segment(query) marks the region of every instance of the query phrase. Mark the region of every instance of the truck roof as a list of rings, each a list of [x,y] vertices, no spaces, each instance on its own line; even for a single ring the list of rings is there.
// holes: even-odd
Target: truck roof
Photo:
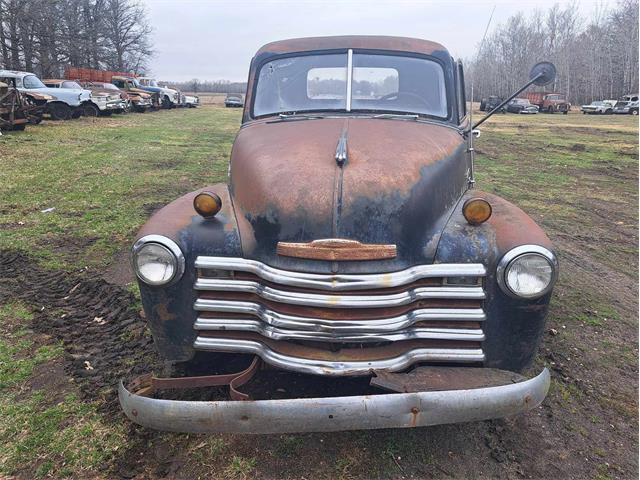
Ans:
[[[258,50],[256,56],[263,54],[282,54],[307,51],[342,49],[360,49],[387,50],[425,54],[429,55],[437,51],[447,52],[446,48],[438,43],[426,40],[406,37],[353,35],[351,36],[339,36],[296,38],[272,42],[265,45]]]
[[[9,70],[0,70],[0,76],[4,77],[15,78],[21,78],[28,75],[36,75],[30,72],[19,71]]]

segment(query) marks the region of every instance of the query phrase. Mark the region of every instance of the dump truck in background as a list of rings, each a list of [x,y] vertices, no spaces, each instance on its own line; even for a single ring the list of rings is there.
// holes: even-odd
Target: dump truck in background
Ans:
[[[551,113],[561,112],[561,113],[566,114],[570,111],[571,105],[566,99],[565,95],[560,93],[538,92],[527,92],[526,97],[530,103],[539,107],[540,112]]]

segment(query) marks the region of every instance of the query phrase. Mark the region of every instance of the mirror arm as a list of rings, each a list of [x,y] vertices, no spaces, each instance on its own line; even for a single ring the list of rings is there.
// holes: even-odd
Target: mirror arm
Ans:
[[[505,105],[540,78],[543,76],[543,73],[539,73],[522,87],[501,103],[492,110],[489,113],[476,123],[470,127],[469,132],[471,132],[484,122]]]

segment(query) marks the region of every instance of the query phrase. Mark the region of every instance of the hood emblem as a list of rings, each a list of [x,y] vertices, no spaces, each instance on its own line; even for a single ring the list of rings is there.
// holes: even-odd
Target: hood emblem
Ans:
[[[347,142],[347,134],[345,129],[341,134],[336,147],[335,159],[338,165],[338,166],[342,167],[346,162],[348,157]]]
[[[396,244],[364,244],[358,241],[347,239],[333,238],[331,239],[323,239],[317,240],[307,243],[278,242],[277,249],[277,254],[283,256],[319,260],[340,261],[376,260],[391,259],[397,256]]]

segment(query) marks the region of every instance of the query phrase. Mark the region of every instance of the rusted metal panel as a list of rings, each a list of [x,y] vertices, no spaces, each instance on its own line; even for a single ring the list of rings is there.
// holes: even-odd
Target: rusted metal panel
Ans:
[[[238,218],[244,217],[246,222],[240,223],[241,237],[253,238],[252,249],[244,248],[245,256],[293,270],[322,271],[331,266],[326,263],[306,262],[276,255],[277,242],[302,243],[324,238],[338,238],[368,243],[397,245],[397,257],[375,265],[356,262],[335,265],[335,271],[394,271],[416,263],[431,263],[439,231],[466,185],[466,162],[463,137],[454,129],[436,125],[378,119],[349,119],[348,124],[342,119],[329,118],[294,122],[256,122],[242,128],[234,144],[231,162],[231,191]],[[335,162],[335,144],[346,129],[349,141],[349,159],[342,167]],[[340,204],[336,203],[335,193],[339,189],[341,193]]]
[[[283,256],[321,260],[336,261],[375,260],[394,258],[398,255],[396,245],[372,244],[364,244],[355,240],[335,239],[324,239],[305,243],[283,242],[278,242],[276,253]]]
[[[438,391],[470,389],[491,387],[519,382],[525,380],[525,377],[510,371],[487,368],[470,368],[425,366],[416,368],[408,373],[374,372],[375,376],[371,380],[371,385],[391,391],[403,393],[426,391]]]
[[[121,381],[118,391],[119,400],[125,413],[130,420],[146,427],[162,430],[205,433],[216,432],[261,434],[310,432],[386,428],[408,428],[431,425],[475,421],[518,414],[537,407],[544,399],[549,389],[550,377],[548,370],[544,369],[539,375],[526,381],[501,386],[466,390],[330,397],[326,398],[306,398],[244,402],[216,401],[205,402],[160,400],[141,396],[134,390],[128,390]]]
[[[265,45],[257,52],[256,56],[266,53],[273,53],[282,54],[309,51],[317,51],[343,49],[358,49],[385,50],[430,55],[437,51],[447,51],[444,46],[436,42],[416,38],[383,36],[362,36],[354,35],[350,36],[313,37],[289,39],[273,42]]]

